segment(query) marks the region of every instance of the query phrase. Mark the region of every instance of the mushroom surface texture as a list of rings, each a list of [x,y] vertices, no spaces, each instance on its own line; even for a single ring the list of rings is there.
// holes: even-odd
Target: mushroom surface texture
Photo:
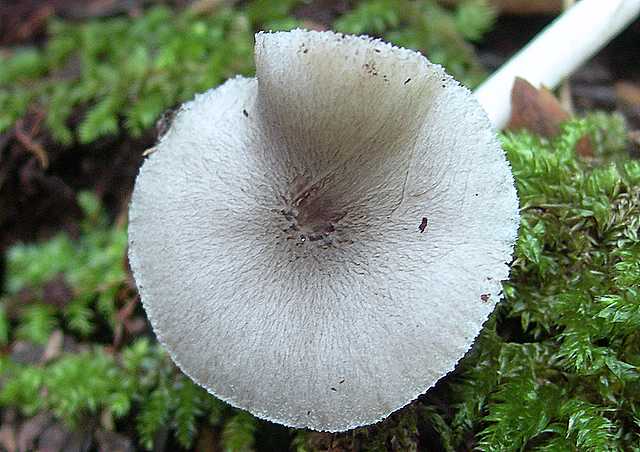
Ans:
[[[214,395],[261,418],[289,426],[340,432],[380,420],[417,398],[451,370],[470,347],[501,295],[501,281],[507,278],[519,221],[518,202],[510,167],[486,114],[469,91],[418,53],[366,37],[298,30],[255,35],[256,78],[236,77],[186,103],[139,173],[130,207],[129,258],[143,304],[156,334],[180,369]]]

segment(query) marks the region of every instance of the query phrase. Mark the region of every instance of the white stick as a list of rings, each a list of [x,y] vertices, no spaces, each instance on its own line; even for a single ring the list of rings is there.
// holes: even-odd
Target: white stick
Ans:
[[[522,77],[535,86],[543,85],[549,88],[554,88],[565,78],[603,47],[635,18],[640,14],[640,0],[581,0],[559,17],[478,88],[474,93],[487,112],[496,129],[502,129],[509,120],[511,108],[510,98],[512,86],[516,77]]]
[[[566,77],[561,83],[558,93],[559,100],[562,107],[570,114],[574,114],[574,109],[572,99],[571,89],[570,82],[570,77]],[[566,11],[576,4],[576,0],[563,0],[562,5],[564,11]]]

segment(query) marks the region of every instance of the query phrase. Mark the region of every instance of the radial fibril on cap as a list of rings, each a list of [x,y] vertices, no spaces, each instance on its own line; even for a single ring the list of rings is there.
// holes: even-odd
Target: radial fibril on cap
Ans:
[[[130,212],[130,260],[142,299],[157,336],[183,371],[215,395],[262,418],[291,426],[340,431],[378,421],[417,397],[448,372],[467,351],[500,296],[500,281],[506,279],[518,222],[518,203],[509,167],[486,116],[469,91],[417,53],[364,37],[297,30],[256,35],[256,79],[235,78],[187,103],[138,175]]]

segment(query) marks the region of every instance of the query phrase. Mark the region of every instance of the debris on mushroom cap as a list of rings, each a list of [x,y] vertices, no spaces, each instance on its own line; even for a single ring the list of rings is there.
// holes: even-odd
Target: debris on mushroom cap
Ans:
[[[261,418],[291,426],[339,432],[380,420],[419,396],[451,370],[469,348],[500,296],[500,281],[506,279],[518,225],[518,203],[510,169],[486,115],[470,92],[418,53],[369,38],[324,32],[296,31],[256,34],[256,78],[235,78],[185,104],[139,173],[130,209],[130,261],[146,311],[158,337],[181,369],[214,395]]]

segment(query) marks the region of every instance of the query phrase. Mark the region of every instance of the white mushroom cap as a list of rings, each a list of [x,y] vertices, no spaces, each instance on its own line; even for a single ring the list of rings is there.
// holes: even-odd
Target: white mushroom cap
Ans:
[[[144,305],[157,336],[183,371],[216,396],[259,417],[290,426],[339,432],[380,420],[416,398],[452,370],[471,345],[500,296],[517,233],[518,203],[510,169],[487,117],[470,92],[420,54],[365,37],[297,30],[256,35],[257,78],[235,78],[185,104],[138,176],[130,210],[130,261]]]

